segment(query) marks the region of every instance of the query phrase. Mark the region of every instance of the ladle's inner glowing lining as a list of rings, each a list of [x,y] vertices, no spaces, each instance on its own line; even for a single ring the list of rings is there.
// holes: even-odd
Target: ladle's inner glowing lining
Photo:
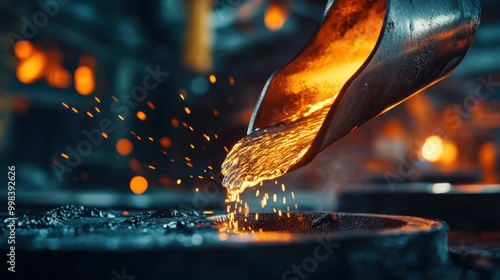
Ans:
[[[233,201],[246,187],[251,187],[262,181],[275,178],[284,174],[301,159],[310,147],[328,112],[343,86],[364,63],[374,48],[380,35],[385,15],[385,1],[346,1],[340,0],[335,2],[328,12],[316,36],[300,55],[274,77],[268,88],[262,104],[266,106],[257,117],[256,122],[260,127],[242,139],[232,148],[222,166],[222,172],[224,176],[223,184],[228,188],[228,200]],[[276,110],[284,114],[276,116]]]

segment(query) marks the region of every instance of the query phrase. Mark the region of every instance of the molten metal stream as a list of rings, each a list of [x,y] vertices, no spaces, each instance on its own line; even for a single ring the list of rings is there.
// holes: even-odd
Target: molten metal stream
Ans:
[[[242,139],[232,148],[223,164],[222,169],[225,176],[223,180],[224,185],[228,188],[228,200],[235,201],[237,195],[241,193],[245,188],[254,186],[264,180],[272,179],[280,176],[286,173],[290,167],[296,164],[308,150],[329,110],[332,99],[324,101],[325,106],[322,106],[307,116],[300,118],[293,122],[277,124],[267,128],[255,131]]]

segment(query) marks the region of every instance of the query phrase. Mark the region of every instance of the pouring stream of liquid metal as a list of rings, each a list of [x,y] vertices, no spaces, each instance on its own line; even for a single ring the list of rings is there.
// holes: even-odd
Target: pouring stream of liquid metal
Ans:
[[[224,175],[223,183],[228,189],[228,200],[235,201],[237,196],[246,188],[256,185],[262,181],[272,179],[281,176],[287,172],[289,168],[297,163],[307,151],[321,126],[325,118],[334,99],[332,98],[327,100],[318,106],[314,106],[314,110],[305,115],[290,122],[274,125],[270,127],[258,130],[248,135],[242,139],[232,148],[222,166],[222,172]]]

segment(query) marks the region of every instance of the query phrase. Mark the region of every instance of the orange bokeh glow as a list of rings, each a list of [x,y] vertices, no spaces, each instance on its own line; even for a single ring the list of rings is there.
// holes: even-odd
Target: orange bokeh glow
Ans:
[[[171,145],[171,139],[168,137],[164,137],[160,138],[160,145],[165,148],[169,148]]]
[[[11,106],[12,112],[20,114],[25,113],[29,110],[31,106],[30,101],[25,95],[17,95],[12,98]]]
[[[48,83],[52,86],[58,88],[66,88],[70,86],[71,80],[71,76],[69,72],[61,67],[51,67],[53,68],[49,68],[46,74],[46,78]]]
[[[79,58],[78,64],[81,65],[87,66],[91,68],[95,68],[96,66],[96,61],[94,57],[90,55],[84,55]]]
[[[451,165],[455,164],[458,158],[458,149],[457,145],[453,142],[448,140],[444,140],[443,145],[443,153],[440,159],[440,162],[446,165]]]
[[[92,93],[94,91],[95,87],[95,82],[93,70],[90,67],[86,66],[79,66],[76,70],[74,74],[75,88],[78,93],[82,95],[88,95]]]
[[[137,159],[133,158],[129,160],[129,165],[130,169],[136,172],[139,172],[141,169],[141,165],[139,161]]]
[[[120,138],[116,143],[116,149],[119,154],[123,156],[127,156],[128,155],[132,152],[133,148],[133,145],[130,140],[124,138]]]
[[[422,157],[426,160],[430,162],[436,162],[442,157],[444,148],[443,149],[444,144],[442,138],[438,137],[440,136],[433,135],[426,138],[424,145],[422,146],[421,153]]]
[[[179,127],[179,122],[177,118],[172,118],[171,120],[172,126],[176,128]]]
[[[43,77],[44,71],[46,65],[47,59],[44,53],[38,51],[29,57],[25,59],[20,61],[17,67],[16,72],[17,77],[19,81],[26,84],[30,84],[38,80]]]
[[[148,182],[144,177],[140,176],[136,176],[132,178],[130,182],[130,188],[132,192],[139,195],[143,193],[147,190],[148,186]]]
[[[285,8],[279,5],[275,4],[271,4],[266,11],[264,17],[264,23],[266,27],[270,30],[275,31],[281,29],[285,23],[288,17],[287,12]]]
[[[36,49],[32,43],[28,41],[24,40],[17,42],[14,46],[14,52],[15,56],[19,59],[25,59],[29,57],[34,53]]]

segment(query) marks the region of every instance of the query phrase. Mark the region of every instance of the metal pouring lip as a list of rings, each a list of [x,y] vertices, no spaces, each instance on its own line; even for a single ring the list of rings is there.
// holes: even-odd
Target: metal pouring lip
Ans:
[[[479,0],[387,0],[385,17],[380,35],[373,51],[357,72],[344,84],[307,153],[303,157],[289,172],[308,163],[319,153],[360,126],[419,92],[445,78],[455,69],[467,53],[474,40],[480,20],[481,9]],[[287,102],[277,103],[271,100],[277,100],[281,93],[275,91],[269,92],[270,85],[275,82],[276,78],[282,69],[269,78],[258,101],[248,128],[248,133],[260,128],[284,121],[286,117],[273,115],[275,111],[284,112],[288,107]],[[325,14],[347,3],[342,0],[329,0]],[[349,24],[348,19],[338,17],[339,21]]]

